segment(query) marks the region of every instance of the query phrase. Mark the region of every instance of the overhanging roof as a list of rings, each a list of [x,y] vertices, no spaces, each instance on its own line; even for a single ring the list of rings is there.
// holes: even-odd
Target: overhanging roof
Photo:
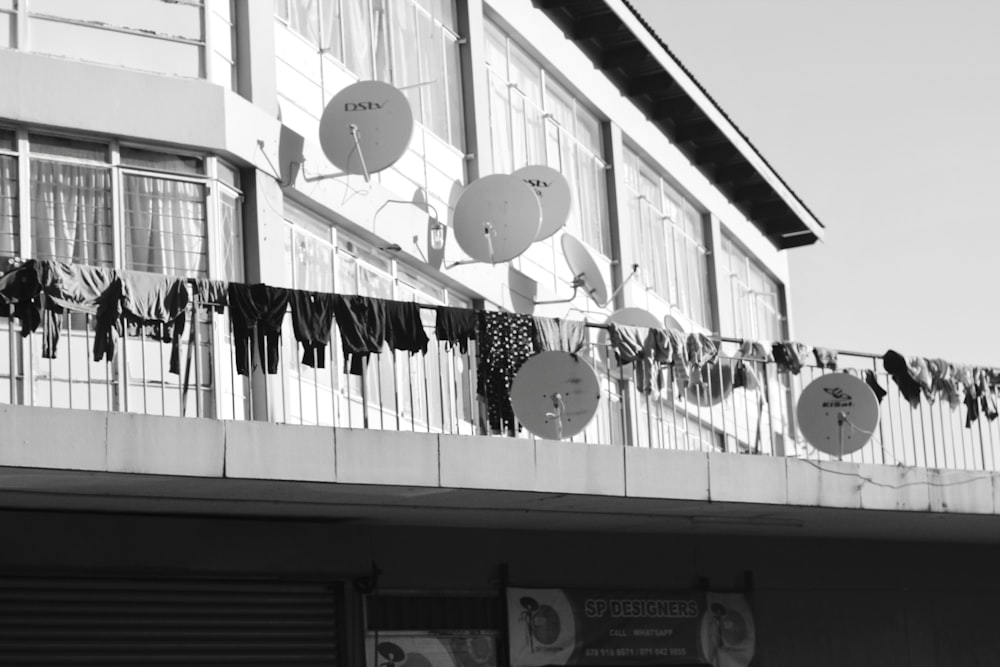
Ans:
[[[614,83],[679,149],[776,247],[783,249],[811,244],[822,238],[824,226],[777,174],[749,141],[656,35],[652,29],[626,0],[532,0],[533,4],[548,15],[590,58]]]

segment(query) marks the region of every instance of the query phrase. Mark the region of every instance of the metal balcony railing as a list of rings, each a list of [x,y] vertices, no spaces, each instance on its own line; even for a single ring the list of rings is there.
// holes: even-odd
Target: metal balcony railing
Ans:
[[[321,369],[304,366],[287,317],[277,374],[266,375],[258,368],[248,377],[237,374],[227,315],[196,306],[188,314],[188,326],[178,342],[179,373],[170,372],[171,345],[140,330],[126,330],[113,361],[93,361],[93,323],[90,315],[68,314],[61,317],[56,358],[42,358],[42,332],[22,336],[17,319],[0,318],[0,392],[0,403],[33,406],[233,420],[267,420],[279,423],[487,436],[484,397],[477,395],[477,362],[474,342],[465,353],[434,340],[434,310],[425,311],[425,326],[431,342],[427,355],[385,351],[371,357],[363,376],[346,374],[336,328]],[[721,357],[706,373],[703,395],[719,397],[715,403],[689,391],[681,392],[671,369],[664,370],[650,392],[639,391],[631,366],[618,366],[602,327],[589,327],[590,340],[582,355],[597,372],[602,394],[595,417],[573,442],[708,452],[831,459],[808,445],[796,426],[796,401],[804,386],[828,370],[806,365],[797,375],[772,362],[746,362],[760,381],[756,388],[727,388],[738,363],[735,340],[720,342]],[[943,399],[911,408],[875,355],[840,354],[840,367],[859,374],[869,369],[887,393],[880,405],[880,421],[865,448],[842,458],[846,461],[949,469],[996,470],[1000,446],[1000,421],[983,416],[966,426],[966,407],[953,408]],[[515,437],[532,437],[521,428]],[[190,326],[196,309],[197,326]]]

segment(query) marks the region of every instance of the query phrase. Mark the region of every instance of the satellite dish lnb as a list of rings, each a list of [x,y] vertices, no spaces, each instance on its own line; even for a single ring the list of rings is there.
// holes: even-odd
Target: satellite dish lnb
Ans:
[[[572,437],[582,431],[594,416],[600,399],[599,381],[593,369],[580,358],[567,352],[555,351],[539,352],[525,361],[515,375],[510,390],[511,404],[515,415],[527,430],[538,437],[559,440]]]
[[[400,159],[405,152],[411,139],[414,123],[412,111],[408,101],[402,92],[389,84],[379,81],[361,81],[346,87],[334,96],[324,110],[320,120],[319,137],[321,148],[330,162],[346,173],[366,176],[384,170]]]
[[[597,306],[602,307],[608,302],[607,287],[599,268],[589,251],[580,241],[568,234],[563,234],[561,241],[562,249],[568,265],[574,276],[574,281],[578,281],[585,291],[589,294]]]
[[[452,220],[455,240],[463,251],[475,261],[493,264],[510,260],[520,255],[534,242],[540,226],[542,213],[539,201],[531,187],[519,179],[509,175],[493,174],[478,179],[467,186],[456,203]]]
[[[546,239],[554,234],[565,225],[569,215],[571,204],[571,193],[568,181],[559,171],[544,165],[529,165],[514,171],[511,175],[522,180],[532,188],[540,203],[542,211],[542,219],[540,228],[534,240],[538,241]]]
[[[862,380],[846,373],[831,373],[819,377],[804,388],[799,398],[796,412],[799,428],[811,445],[821,452],[838,457],[860,450],[871,437],[879,422],[878,402],[871,388]]]

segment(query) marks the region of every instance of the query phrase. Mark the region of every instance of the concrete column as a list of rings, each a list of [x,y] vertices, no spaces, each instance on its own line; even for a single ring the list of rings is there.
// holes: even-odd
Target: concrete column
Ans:
[[[492,164],[492,154],[490,140],[488,83],[485,62],[483,0],[468,0],[458,3],[458,28],[461,36],[466,40],[461,49],[462,91],[465,128],[465,153],[472,156],[466,163],[466,182],[470,182],[489,172]]]
[[[730,288],[730,282],[727,271],[728,267],[722,266],[720,261],[722,241],[721,223],[717,217],[711,214],[707,214],[702,217],[705,221],[707,234],[705,241],[708,251],[708,284],[710,311],[712,322],[711,329],[718,336],[721,332],[720,292]]]
[[[278,111],[276,73],[276,58],[274,28],[274,3],[260,0],[236,0],[234,8],[235,12],[237,91],[241,96],[263,108],[273,117],[277,117]]]

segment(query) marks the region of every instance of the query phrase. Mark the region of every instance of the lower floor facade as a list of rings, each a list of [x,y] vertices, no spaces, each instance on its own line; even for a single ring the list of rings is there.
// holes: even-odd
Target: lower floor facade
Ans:
[[[560,590],[569,598],[584,590],[595,600],[702,600],[729,595],[746,600],[748,617],[735,626],[724,619],[712,657],[646,656],[617,652],[597,649],[574,664],[607,665],[690,664],[784,666],[1000,665],[1000,646],[992,639],[1000,581],[1000,545],[968,542],[795,537],[793,527],[717,526],[702,535],[669,528],[633,533],[624,515],[619,530],[493,528],[487,513],[455,524],[413,525],[402,506],[378,520],[316,517],[213,514],[210,503],[193,513],[166,504],[161,512],[134,512],[122,501],[119,508],[103,511],[37,507],[0,509],[0,664],[176,664],[369,665],[381,667],[487,667],[511,664],[557,664],[560,659],[516,654],[526,640],[539,647],[584,626],[582,615],[571,622],[532,603]],[[625,625],[637,636],[645,625],[640,617]]]

